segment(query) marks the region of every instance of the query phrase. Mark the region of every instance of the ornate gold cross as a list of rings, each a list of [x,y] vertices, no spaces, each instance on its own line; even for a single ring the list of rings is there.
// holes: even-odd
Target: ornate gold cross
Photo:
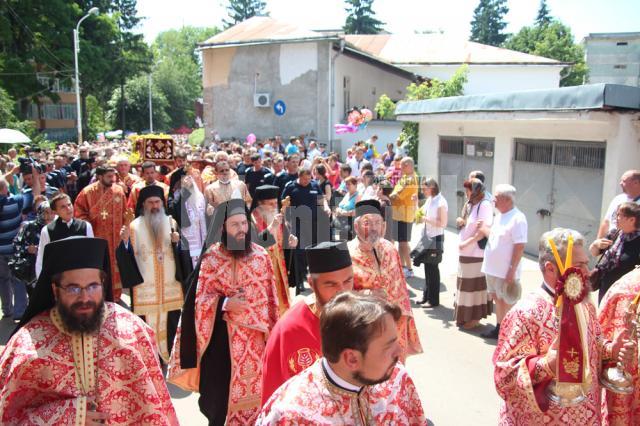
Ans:
[[[105,210],[103,209],[100,214],[101,215],[103,220],[106,220],[107,216],[108,218],[109,213]]]
[[[573,359],[578,353],[574,348],[572,348],[568,351],[568,355],[569,353]]]

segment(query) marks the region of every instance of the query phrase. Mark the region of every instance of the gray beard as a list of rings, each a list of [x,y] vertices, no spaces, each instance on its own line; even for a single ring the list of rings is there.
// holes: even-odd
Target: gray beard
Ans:
[[[259,209],[260,216],[261,215],[265,222],[266,222],[267,226],[271,224],[277,212],[261,207]]]
[[[157,213],[153,213],[145,210],[143,217],[146,224],[152,235],[153,240],[157,243],[161,243],[166,230],[164,229],[165,225],[165,214],[164,207],[161,207]]]

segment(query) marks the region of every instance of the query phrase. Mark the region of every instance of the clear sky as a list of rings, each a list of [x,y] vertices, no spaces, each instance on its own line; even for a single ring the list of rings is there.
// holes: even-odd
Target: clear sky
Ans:
[[[453,37],[468,38],[472,16],[479,0],[375,0],[373,7],[377,17],[385,23],[385,29],[393,33],[402,33],[426,30],[440,30]],[[546,0],[552,15],[571,27],[578,42],[590,32],[640,32],[640,0]],[[138,0],[138,12],[144,19],[140,29],[148,42],[152,42],[158,33],[171,28],[179,28],[184,25],[201,26],[222,26],[222,19],[227,16],[225,8],[227,0]],[[343,0],[265,0],[271,17],[290,22],[309,29],[336,29],[343,26],[346,14]],[[531,24],[535,18],[539,4],[539,0],[508,0],[509,12],[506,17],[508,23],[507,32],[516,32],[523,26]]]

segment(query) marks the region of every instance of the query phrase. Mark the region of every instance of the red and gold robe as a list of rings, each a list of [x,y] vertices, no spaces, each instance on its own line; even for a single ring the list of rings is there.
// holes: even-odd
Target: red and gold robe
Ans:
[[[227,420],[228,425],[246,425],[253,424],[260,410],[262,360],[267,338],[278,318],[278,304],[270,259],[265,249],[252,242],[252,252],[243,258],[236,259],[225,251],[219,242],[209,248],[202,258],[195,299],[196,346],[198,368],[182,370],[180,366],[180,345],[181,327],[178,328],[168,372],[169,381],[184,389],[197,392],[199,388],[199,371],[200,360],[211,340],[217,306],[224,298],[238,295],[241,289],[250,309],[242,313],[224,312],[223,317],[226,323],[229,337],[229,350],[231,361],[231,374]]]
[[[123,177],[118,173],[116,173],[116,183],[123,183],[126,188],[127,189],[123,188],[124,191],[127,196],[128,197],[134,184],[142,180],[139,176],[128,173]]]
[[[312,295],[294,304],[276,324],[272,331],[267,342],[262,363],[262,404],[264,405],[270,396],[285,382],[290,378],[309,367],[322,356],[319,315],[316,311],[315,304],[315,299]]]
[[[553,297],[540,288],[520,300],[507,314],[500,325],[500,336],[493,356],[495,385],[499,395],[502,399],[499,425],[531,425],[564,424],[585,426],[601,424],[601,388],[598,381],[602,357],[605,351],[594,305],[586,299],[581,305],[587,329],[585,334],[589,357],[589,374],[590,386],[585,400],[576,406],[563,408],[548,402],[544,392],[554,375],[547,364],[545,356],[558,332]]]
[[[288,310],[291,304],[289,292],[288,279],[284,256],[284,244],[283,239],[284,237],[283,226],[281,225],[273,236],[276,243],[267,248],[271,260],[275,278],[277,295],[279,303],[279,312],[281,316]],[[257,232],[262,232],[269,226],[260,214],[257,209],[253,209],[252,216]]]
[[[412,313],[407,285],[402,269],[400,257],[393,244],[387,240],[381,238],[375,245],[378,262],[372,252],[361,251],[357,238],[348,243],[350,253],[353,265],[354,277],[354,290],[371,290],[373,294],[380,293],[390,302],[398,305],[402,311],[402,316],[397,322],[399,342],[402,349],[401,362],[405,362],[407,356],[421,353],[423,352]]]
[[[126,196],[121,186],[115,184],[108,188],[103,186],[99,181],[85,187],[77,196],[74,206],[74,213],[75,217],[91,223],[95,237],[107,240],[109,251],[113,293],[115,300],[119,300],[122,293],[121,281],[115,258],[115,250],[120,241],[119,233],[125,221],[126,205]]]
[[[143,188],[147,185],[145,181],[139,181],[134,184],[131,190],[128,200],[127,207],[135,211],[140,191]],[[165,209],[166,207],[166,203],[168,199],[169,191],[169,186],[161,181],[156,181],[152,184],[162,187],[164,191],[165,201]]]
[[[106,302],[102,325],[98,334],[66,333],[58,312],[55,308],[38,315],[23,327],[10,339],[0,359],[0,422],[4,425],[85,425],[87,398],[96,402],[98,411],[110,415],[107,424],[179,425],[160,367],[153,331],[139,318],[118,305]]]
[[[625,315],[632,301],[640,292],[640,268],[636,268],[619,279],[606,293],[600,304],[599,320],[604,338],[612,341],[616,334],[623,331],[626,327],[625,320]],[[634,393],[626,395],[615,393],[605,389],[602,407],[603,425],[640,425],[640,384],[637,357],[634,357],[633,363],[627,366],[627,372],[632,374],[634,386]]]
[[[345,390],[329,381],[322,365],[322,359],[318,359],[310,368],[290,379],[273,394],[263,408],[255,426],[313,425],[318,426],[349,425],[355,426],[378,425],[411,426],[422,426],[427,424],[419,396],[412,380],[402,365],[398,363],[389,380],[378,385],[365,387],[358,392]]]

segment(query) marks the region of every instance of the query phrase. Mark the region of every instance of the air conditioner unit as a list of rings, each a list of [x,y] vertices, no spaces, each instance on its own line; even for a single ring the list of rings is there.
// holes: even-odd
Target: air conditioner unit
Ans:
[[[270,101],[270,95],[267,93],[255,93],[254,96],[254,107],[269,107],[271,106]]]

